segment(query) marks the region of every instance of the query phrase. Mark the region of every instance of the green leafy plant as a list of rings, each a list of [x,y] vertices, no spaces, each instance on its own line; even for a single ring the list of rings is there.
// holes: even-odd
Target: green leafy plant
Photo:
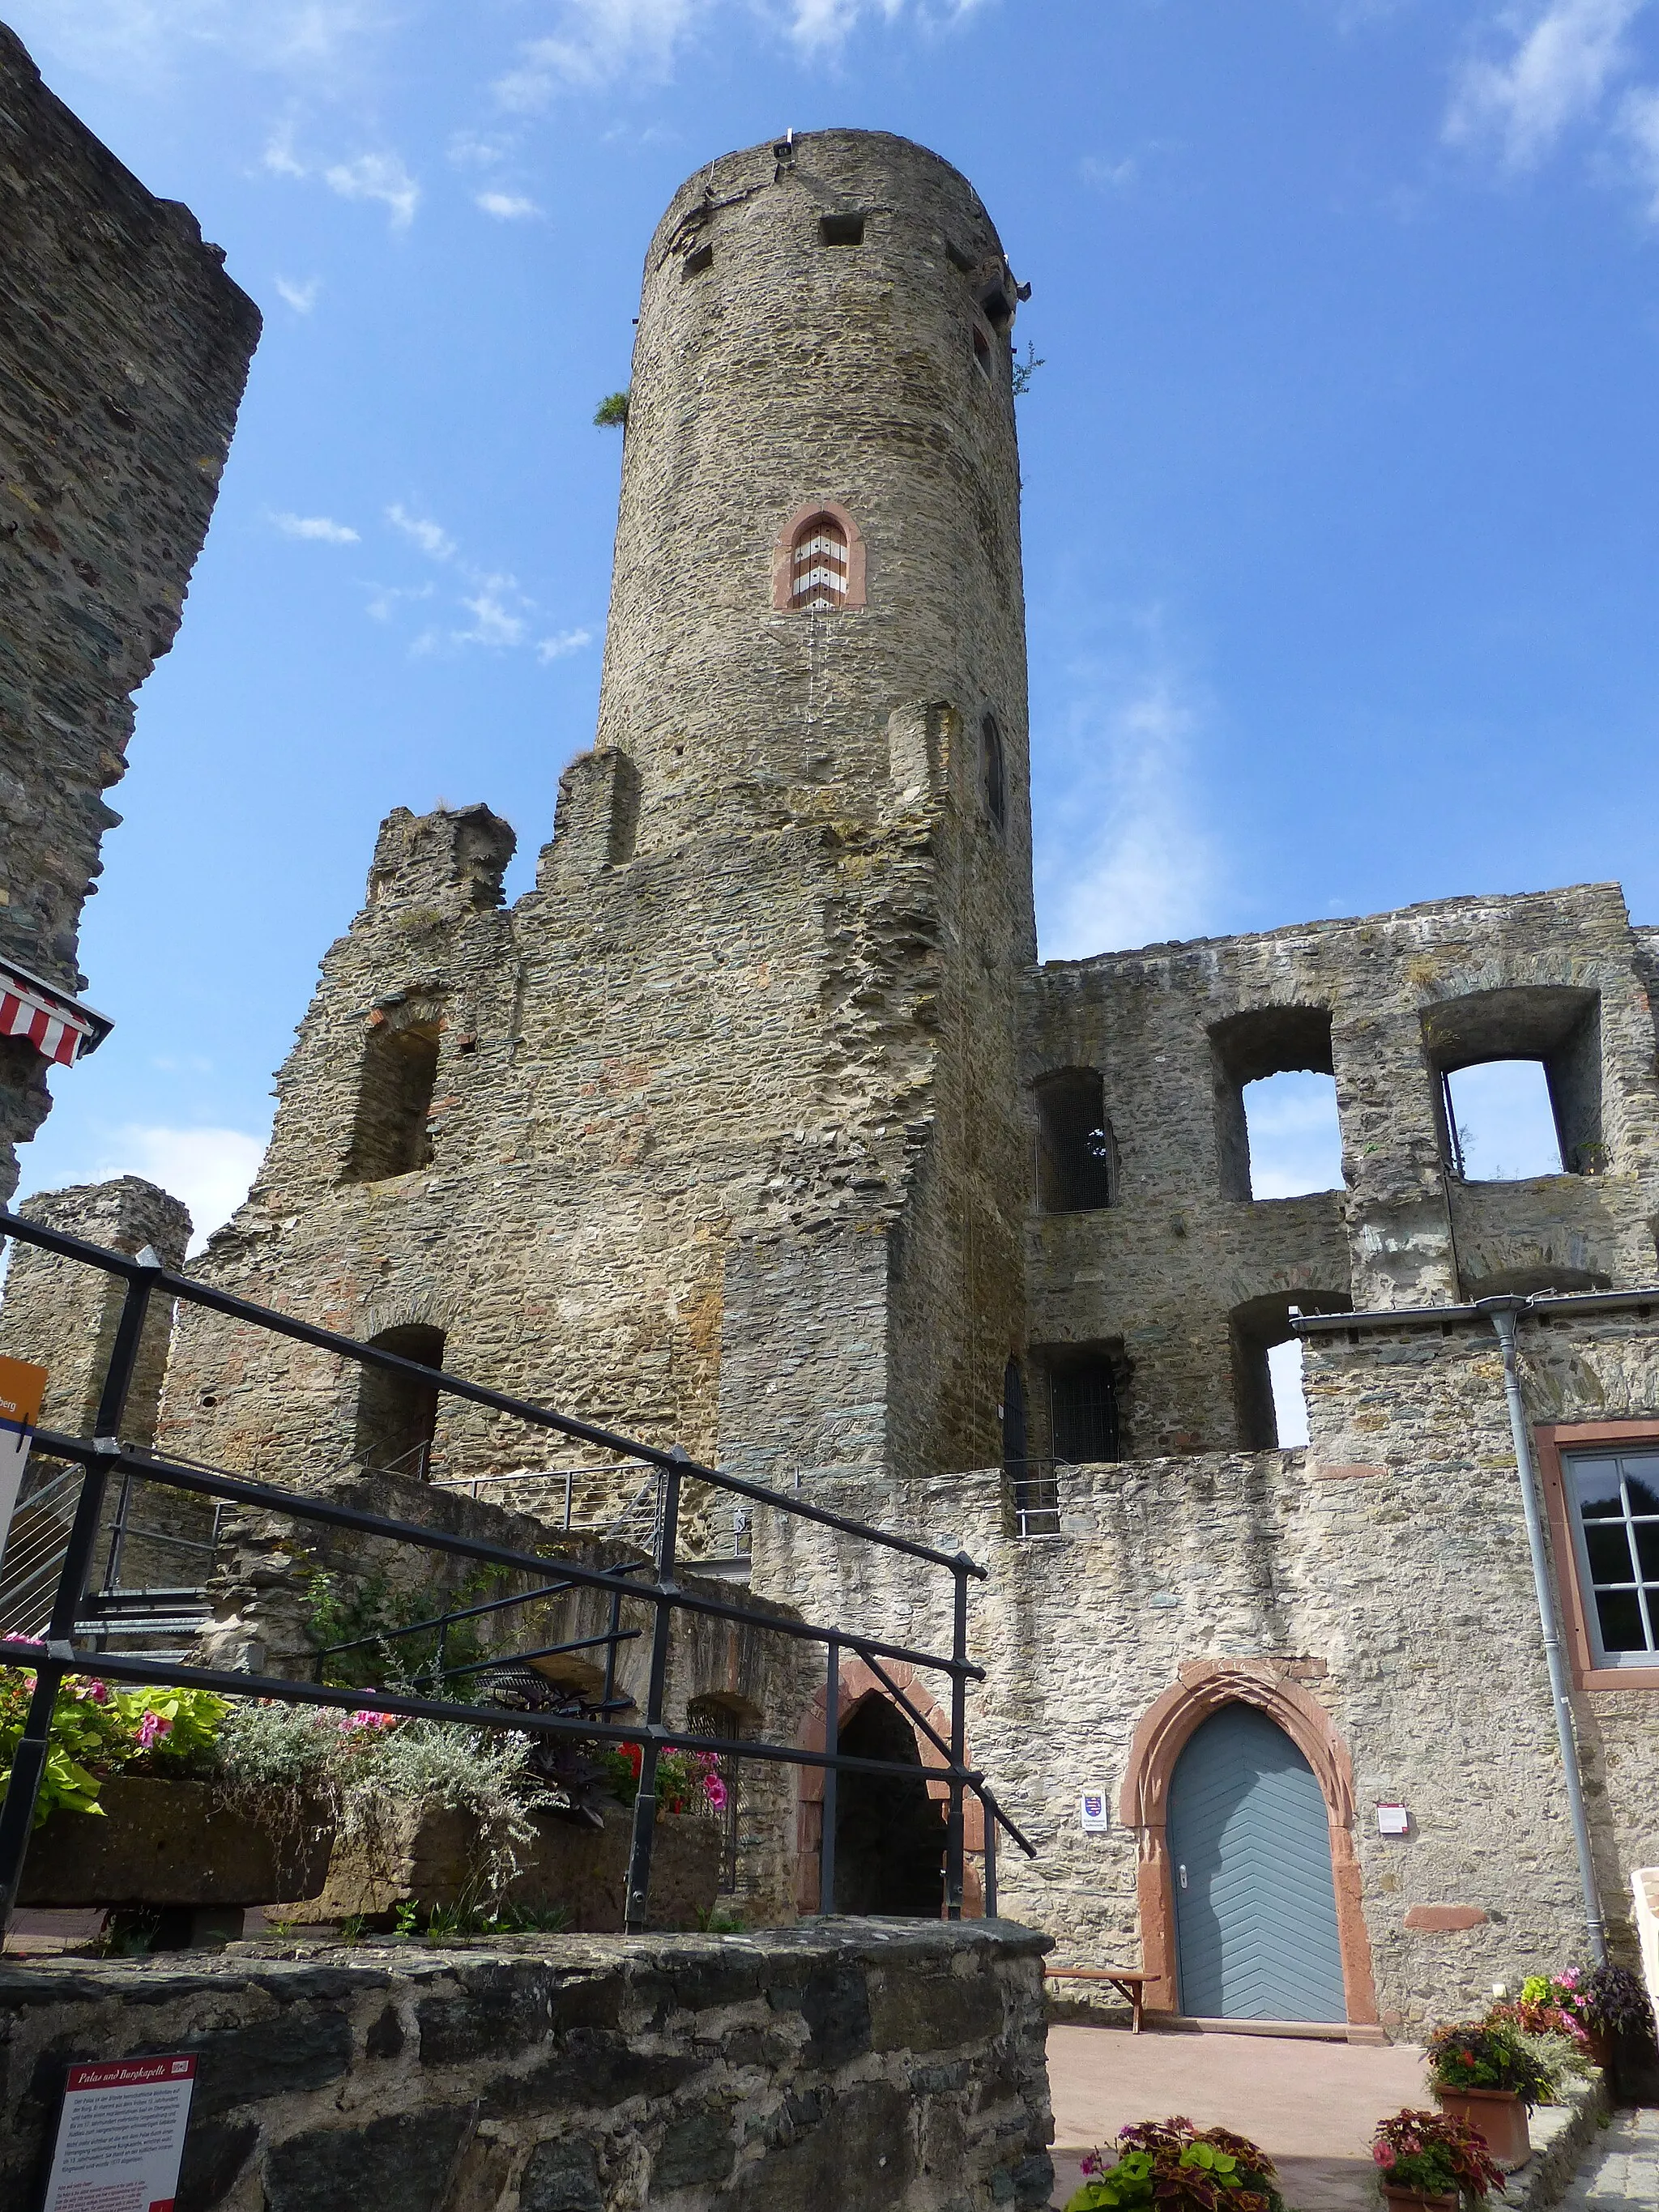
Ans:
[[[1373,2141],[1372,2155],[1384,2185],[1430,2196],[1454,2195],[1460,2191],[1476,2204],[1484,2202],[1489,2191],[1504,2189],[1504,2174],[1492,2159],[1485,2138],[1466,2123],[1436,2112],[1407,2108],[1378,2124]]]
[[[495,1566],[480,1569],[441,1598],[430,1589],[397,1589],[385,1573],[366,1575],[345,1587],[335,1575],[319,1568],[309,1577],[307,1588],[307,1622],[314,1644],[325,1654],[319,1679],[331,1686],[369,1689],[389,1686],[429,1691],[448,1669],[471,1667],[485,1656],[474,1623],[464,1622],[414,1635],[406,1632],[443,1611],[459,1610],[481,1598],[505,1594],[510,1571]]]
[[[1510,2024],[1480,2022],[1441,2027],[1429,2039],[1426,2048],[1431,2077],[1437,2087],[1454,2093],[1473,2089],[1509,2092],[1518,2095],[1529,2108],[1548,2099],[1552,2087],[1547,2071],[1523,2045]]]
[[[1158,2208],[1158,2212],[1285,2212],[1274,2166],[1265,2152],[1249,2140],[1223,2129],[1197,2130],[1188,2119],[1176,2116],[1160,2123],[1136,2123],[1120,2130],[1115,2160],[1097,2150],[1081,2162],[1085,2181],[1067,2202],[1066,2212],[1116,2212],[1116,2208]]]
[[[58,1809],[101,1816],[100,1786],[112,1774],[127,1771],[183,1778],[211,1770],[218,1732],[229,1701],[207,1692],[149,1687],[118,1692],[94,1676],[65,1676],[57,1692],[48,1731],[48,1747],[33,1818],[37,1827]],[[36,1676],[27,1669],[0,1668],[0,1788],[8,1781],[34,1692]]]
[[[1652,2041],[1655,2037],[1655,2014],[1642,1980],[1629,1969],[1604,1962],[1579,1978],[1576,1986],[1587,2026],[1609,2035],[1635,2035]]]
[[[1036,372],[1046,364],[1044,358],[1035,356],[1034,346],[1029,343],[1024,359],[1014,358],[1012,366],[1012,392],[1015,397],[1022,396],[1028,392]]]
[[[592,418],[594,425],[602,428],[625,428],[629,416],[630,393],[627,389],[611,393],[601,400]]]

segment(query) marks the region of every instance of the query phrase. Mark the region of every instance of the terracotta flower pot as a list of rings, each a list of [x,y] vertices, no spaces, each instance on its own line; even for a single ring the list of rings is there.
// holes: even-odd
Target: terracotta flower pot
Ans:
[[[1604,2070],[1611,2069],[1613,2059],[1613,2038],[1607,2030],[1587,2027],[1584,2031],[1587,2056],[1594,2064]]]
[[[1485,2140],[1494,2162],[1506,2172],[1517,2170],[1531,2154],[1527,2107],[1516,2092],[1474,2088],[1455,2089],[1433,2084],[1435,2100],[1443,2114],[1468,2123]]]
[[[1458,2212],[1459,2194],[1456,2191],[1441,2194],[1431,2194],[1389,2183],[1385,2180],[1381,2185],[1383,2199],[1390,2212]]]

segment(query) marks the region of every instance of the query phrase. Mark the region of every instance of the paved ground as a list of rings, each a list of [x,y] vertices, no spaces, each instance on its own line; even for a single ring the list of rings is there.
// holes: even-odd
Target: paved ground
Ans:
[[[1616,2112],[1609,2128],[1601,2136],[1560,2204],[1560,2212],[1652,2212],[1659,2204],[1659,2109]]]
[[[1079,2184],[1079,2158],[1132,2120],[1184,2115],[1200,2126],[1224,2125],[1251,2137],[1276,2160],[1287,2202],[1297,2212],[1377,2212],[1370,2142],[1376,2121],[1406,2105],[1427,2105],[1422,2054],[1412,2046],[1380,2047],[1245,2035],[1149,2032],[1136,2038],[1121,2029],[1054,2026],[1048,2033],[1048,2063],[1055,2122],[1055,2204],[1061,2205]],[[1581,2212],[1603,2212],[1600,2200],[1590,2200]]]

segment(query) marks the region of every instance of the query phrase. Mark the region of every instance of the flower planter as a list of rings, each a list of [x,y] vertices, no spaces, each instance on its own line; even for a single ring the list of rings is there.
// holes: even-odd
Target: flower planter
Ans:
[[[1437,2104],[1445,2115],[1465,2121],[1484,2137],[1494,2162],[1505,2172],[1513,2172],[1524,2164],[1531,2154],[1527,2107],[1519,2096],[1512,2091],[1478,2089],[1451,2089],[1435,2083],[1432,2089]]]
[[[1614,2037],[1607,2030],[1587,2027],[1583,2029],[1586,2055],[1593,2063],[1605,2071],[1609,2071],[1613,2066],[1614,2056]]]
[[[103,1782],[100,1795],[104,1817],[59,1809],[31,1837],[17,1902],[25,1908],[232,1907],[264,1905],[321,1889],[327,1872],[333,1834],[315,1808],[301,1808],[299,1817],[266,1823],[250,1814],[245,1795],[231,1800],[210,1784],[117,1775]]]
[[[358,1917],[371,1925],[390,1926],[398,1906],[413,1904],[424,1914],[477,1896],[478,1832],[475,1816],[448,1808],[401,1807],[380,1851],[372,1851],[360,1842],[337,1844],[319,1894],[283,1907],[283,1917],[301,1924],[331,1923]],[[535,1817],[537,1841],[518,1849],[519,1872],[506,1895],[514,1905],[528,1909],[564,1908],[572,1932],[618,1932],[623,1927],[633,1819],[631,1809],[611,1804],[602,1831],[542,1814]],[[719,1823],[702,1817],[668,1815],[657,1820],[651,1864],[650,1918],[653,1928],[691,1928],[716,1905],[723,1838]]]
[[[1384,2182],[1381,2184],[1382,2197],[1390,2212],[1458,2212],[1460,2200],[1459,2192],[1455,2191],[1447,2193],[1430,2194]]]

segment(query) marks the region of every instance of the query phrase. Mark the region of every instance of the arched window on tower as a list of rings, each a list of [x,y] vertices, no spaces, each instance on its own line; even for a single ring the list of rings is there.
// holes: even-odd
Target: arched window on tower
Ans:
[[[826,512],[810,516],[796,531],[792,549],[789,585],[789,606],[793,611],[838,611],[847,605],[849,567],[848,535],[839,520]]]
[[[983,794],[987,812],[994,827],[1000,832],[1006,826],[1007,816],[1007,784],[1006,755],[1000,731],[994,717],[988,713],[983,719],[981,738],[981,763]]]

